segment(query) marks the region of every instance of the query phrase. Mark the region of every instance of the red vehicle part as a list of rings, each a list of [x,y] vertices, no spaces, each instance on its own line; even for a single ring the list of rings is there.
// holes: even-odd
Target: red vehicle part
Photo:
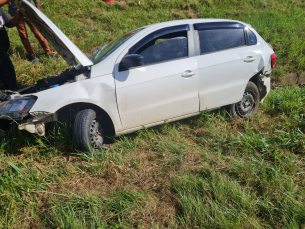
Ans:
[[[272,54],[271,57],[271,64],[272,68],[275,67],[276,63],[276,54]]]

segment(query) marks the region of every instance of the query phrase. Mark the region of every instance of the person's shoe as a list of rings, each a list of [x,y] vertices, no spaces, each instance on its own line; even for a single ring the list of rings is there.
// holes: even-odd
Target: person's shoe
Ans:
[[[54,55],[55,54],[50,53],[52,54],[49,54],[49,57],[55,61],[57,61],[57,60]]]
[[[35,55],[31,55],[30,57],[29,55],[29,61],[31,61],[33,63],[38,63],[39,61],[36,57]]]

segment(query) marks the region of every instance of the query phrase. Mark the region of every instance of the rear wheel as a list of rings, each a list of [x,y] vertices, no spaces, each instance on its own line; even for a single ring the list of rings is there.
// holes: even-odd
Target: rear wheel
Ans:
[[[237,103],[232,104],[227,106],[227,109],[230,114],[236,119],[238,119],[248,117],[252,115],[257,112],[259,104],[260,99],[259,96],[259,91],[257,87],[254,83],[250,81],[248,83],[244,92],[242,100]]]
[[[105,137],[105,133],[103,124],[103,120],[97,116],[95,111],[91,109],[87,109],[80,111],[77,113],[73,127],[73,139],[75,148],[80,151],[90,152],[100,148],[103,145]]]

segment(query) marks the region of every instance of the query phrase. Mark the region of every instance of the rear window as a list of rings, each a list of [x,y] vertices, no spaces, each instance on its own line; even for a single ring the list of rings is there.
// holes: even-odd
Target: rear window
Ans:
[[[246,44],[245,37],[243,28],[239,29],[220,29],[206,30],[198,31],[199,35],[200,42],[201,54],[204,54],[234,48],[247,45]]]

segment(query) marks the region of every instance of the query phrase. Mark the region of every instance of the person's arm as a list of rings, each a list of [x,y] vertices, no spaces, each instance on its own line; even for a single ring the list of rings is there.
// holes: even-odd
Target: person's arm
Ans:
[[[11,2],[14,0],[0,0],[0,7],[1,7],[6,4]]]
[[[19,23],[23,16],[21,12],[20,12],[18,8],[16,15],[14,17],[10,17],[9,23],[7,27],[12,28],[10,27],[15,27]]]
[[[37,8],[37,9],[41,11],[40,2],[35,2],[35,4]]]

